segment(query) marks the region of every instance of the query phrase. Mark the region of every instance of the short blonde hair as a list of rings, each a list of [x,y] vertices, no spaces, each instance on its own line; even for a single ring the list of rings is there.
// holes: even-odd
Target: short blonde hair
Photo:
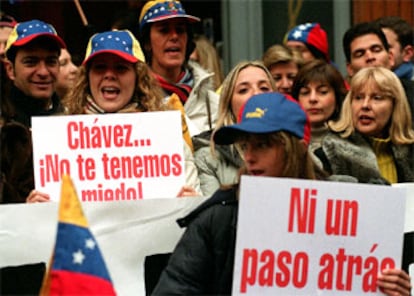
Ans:
[[[262,58],[264,65],[269,69],[274,65],[281,63],[285,64],[291,62],[295,63],[298,67],[299,70],[304,63],[301,53],[294,49],[292,49],[284,45],[276,44],[277,45],[270,46],[265,52]]]
[[[347,137],[353,133],[355,129],[353,125],[352,112],[351,104],[356,92],[357,92],[367,85],[375,85],[383,94],[392,98],[393,104],[393,110],[391,115],[388,133],[392,142],[397,145],[414,143],[414,131],[412,128],[412,116],[407,98],[405,92],[401,83],[397,76],[390,70],[383,67],[368,67],[360,70],[354,75],[350,83],[350,89],[343,103],[340,119],[335,122],[329,124],[332,130],[340,133],[342,137]]]

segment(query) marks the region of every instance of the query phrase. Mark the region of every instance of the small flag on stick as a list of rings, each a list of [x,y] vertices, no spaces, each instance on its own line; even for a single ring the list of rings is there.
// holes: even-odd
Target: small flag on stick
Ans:
[[[112,282],[96,240],[90,230],[75,189],[70,177],[66,175],[62,177],[61,197],[60,200],[57,233],[54,251],[44,278],[40,295],[116,295]]]

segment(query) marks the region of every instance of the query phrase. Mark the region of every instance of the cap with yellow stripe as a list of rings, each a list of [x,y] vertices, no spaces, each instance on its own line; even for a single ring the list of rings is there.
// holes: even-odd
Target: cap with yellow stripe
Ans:
[[[55,41],[60,48],[66,48],[66,44],[58,35],[54,27],[51,25],[39,20],[33,20],[29,21],[23,22],[16,24],[8,38],[5,50],[6,56],[11,47],[18,47],[23,46],[37,38],[44,36],[49,37],[54,43]]]
[[[84,65],[90,61],[94,56],[104,53],[109,53],[114,54],[129,62],[134,63],[139,61],[145,63],[145,58],[140,45],[137,40],[129,30],[120,30],[118,31],[108,31],[96,34],[92,36],[89,40],[84,61],[83,60],[82,65]]]

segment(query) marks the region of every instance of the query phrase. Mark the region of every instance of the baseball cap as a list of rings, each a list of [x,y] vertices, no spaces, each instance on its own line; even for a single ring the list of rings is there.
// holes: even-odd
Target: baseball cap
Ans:
[[[304,139],[307,144],[310,140],[310,123],[305,112],[299,104],[291,97],[287,95],[275,92],[271,92],[254,95],[247,101],[243,107],[237,124],[222,127],[213,134],[214,143],[224,145],[233,144],[241,134],[247,133],[262,134],[283,131],[287,132],[301,139]]]
[[[200,18],[187,14],[182,5],[179,1],[173,0],[153,0],[147,2],[143,7],[139,18],[139,22],[140,30],[147,24],[173,18],[184,18],[191,22],[199,22]]]
[[[66,48],[66,44],[58,35],[54,27],[51,25],[42,21],[34,19],[36,20],[17,23],[14,27],[7,41],[5,51],[7,56],[8,50],[12,47],[17,47],[22,46],[26,44],[39,37],[44,36],[48,37],[52,40],[57,43],[60,48]]]
[[[311,45],[317,50],[322,53],[326,60],[328,61],[330,60],[329,55],[327,34],[325,30],[322,29],[319,23],[306,23],[297,26],[292,29],[288,32],[286,37],[286,41],[297,41],[302,42],[306,45]]]
[[[145,58],[140,45],[137,40],[129,30],[120,30],[118,31],[108,31],[100,33],[93,35],[89,40],[87,47],[85,58],[81,65],[83,65],[90,61],[90,59],[101,53],[111,53],[116,55],[120,57],[129,62],[134,63],[140,61],[145,63]]]

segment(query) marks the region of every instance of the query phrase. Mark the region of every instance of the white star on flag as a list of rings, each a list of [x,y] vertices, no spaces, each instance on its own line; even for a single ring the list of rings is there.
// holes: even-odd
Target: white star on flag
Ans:
[[[84,259],[85,259],[85,257],[81,250],[79,249],[78,251],[72,254],[73,256],[73,263],[81,265],[82,264]]]
[[[302,35],[302,31],[297,30],[293,33],[293,37],[296,39],[300,38]]]
[[[92,250],[95,248],[96,244],[93,239],[90,238],[86,240],[85,243],[85,247]]]

